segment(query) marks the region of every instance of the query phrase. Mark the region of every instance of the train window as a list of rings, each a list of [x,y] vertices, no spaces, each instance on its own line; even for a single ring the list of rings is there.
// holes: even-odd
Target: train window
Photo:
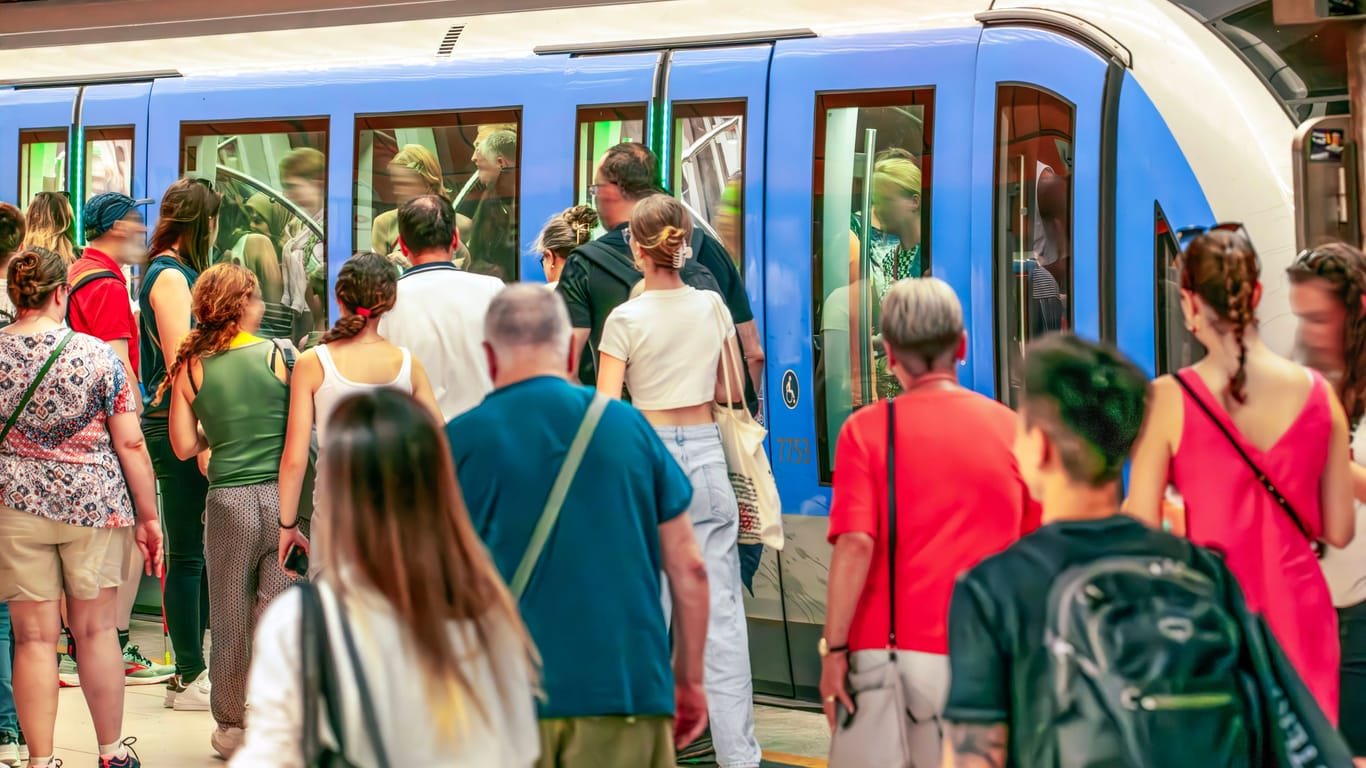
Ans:
[[[1204,347],[1187,329],[1181,306],[1179,267],[1180,248],[1176,232],[1172,230],[1160,205],[1155,203],[1155,230],[1154,253],[1157,320],[1155,327],[1157,371],[1158,375],[1175,372],[1196,362],[1204,355]]]
[[[820,481],[830,481],[838,432],[853,410],[901,391],[882,354],[878,328],[880,302],[893,281],[930,273],[929,218],[934,90],[926,89],[821,95],[817,96],[813,193],[813,319],[820,332],[812,336]]]
[[[400,267],[408,264],[398,245],[397,209],[405,202],[423,194],[436,194],[451,202],[455,210],[462,248],[456,259],[471,271],[495,276],[507,281],[517,280],[520,251],[518,225],[520,113],[514,109],[445,113],[359,117],[356,122],[355,239],[358,249],[369,249],[391,257]]]
[[[693,104],[674,103],[673,164],[672,176],[674,191],[689,209],[694,219],[724,246],[743,276],[743,181],[745,104],[732,102]]]
[[[182,173],[211,181],[224,198],[219,217],[219,232],[215,247],[215,260],[244,264],[258,276],[267,310],[260,329],[265,337],[313,344],[326,328],[331,301],[327,287],[326,213],[328,125],[326,119],[286,119],[243,122],[187,123],[182,125]]]
[[[89,128],[85,130],[85,178],[84,199],[88,200],[97,195],[109,192],[115,192],[127,195],[132,195],[132,181],[134,128],[130,126],[117,127]]]
[[[1048,92],[1027,86],[1003,85],[997,89],[995,220],[998,396],[1010,406],[1017,405],[1023,370],[1024,346],[1034,337],[1071,327],[1072,262],[1071,187],[1075,111],[1073,105]]]
[[[596,168],[606,151],[617,144],[625,142],[640,142],[644,140],[645,122],[647,110],[645,104],[635,105],[579,108],[577,116],[578,141],[575,162],[575,204],[594,204],[590,197],[590,188]],[[601,234],[601,226],[594,235]]]
[[[30,130],[20,131],[20,176],[19,207],[26,209],[36,194],[45,191],[59,192],[67,189],[66,167],[67,129],[61,128],[56,129]]]

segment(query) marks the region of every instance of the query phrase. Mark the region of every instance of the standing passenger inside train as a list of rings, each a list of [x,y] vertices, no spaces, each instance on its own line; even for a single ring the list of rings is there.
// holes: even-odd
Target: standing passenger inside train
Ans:
[[[1366,431],[1361,424],[1366,413],[1366,254],[1344,243],[1331,243],[1304,251],[1289,267],[1291,307],[1299,319],[1299,345],[1307,363],[1325,376],[1335,387],[1352,433],[1351,470],[1355,507],[1355,535],[1348,547],[1326,549],[1321,563],[1338,616],[1341,644],[1339,726],[1359,763],[1366,763]]]
[[[590,206],[580,205],[566,210],[552,217],[544,226],[533,248],[540,256],[547,283],[547,288],[554,290],[567,260],[573,249],[591,240],[592,229],[598,224],[598,215]]]
[[[1258,258],[1248,238],[1240,231],[1213,230],[1194,239],[1181,258],[1182,306],[1189,329],[1209,352],[1197,365],[1154,381],[1147,422],[1134,452],[1127,510],[1152,526],[1160,525],[1162,500],[1170,483],[1184,498],[1186,519],[1180,527],[1194,542],[1220,550],[1245,591],[1249,608],[1263,615],[1323,711],[1335,724],[1338,711],[1339,642],[1336,617],[1327,583],[1314,553],[1319,539],[1340,548],[1352,541],[1354,525],[1346,416],[1328,384],[1318,374],[1279,356],[1263,344],[1254,314],[1261,295]]]
[[[293,312],[282,303],[284,289],[280,251],[285,241],[289,216],[282,206],[263,193],[256,193],[242,205],[245,228],[239,231],[231,246],[230,257],[232,262],[246,267],[257,277],[265,307],[260,333],[263,338],[294,341]]]
[[[59,254],[69,267],[78,257],[73,242],[74,213],[68,196],[62,192],[43,191],[36,194],[27,209],[24,247],[42,247]]]
[[[882,300],[881,331],[889,368],[899,381],[899,396],[855,412],[840,431],[828,537],[835,548],[829,571],[826,623],[820,649],[822,660],[821,692],[827,720],[836,728],[836,703],[856,713],[860,681],[898,673],[911,694],[912,765],[933,765],[941,753],[939,720],[948,692],[948,605],[956,577],[985,558],[1006,548],[1038,522],[1012,452],[1016,418],[1008,407],[959,385],[956,370],[968,351],[960,303],[949,284],[931,277],[896,281]],[[836,731],[833,757],[842,738],[859,738],[858,732]],[[895,447],[887,444],[894,427]]]
[[[595,383],[602,329],[610,312],[628,299],[638,278],[624,234],[637,202],[661,191],[655,154],[641,144],[628,142],[614,146],[605,153],[596,171],[591,192],[604,226],[610,230],[601,237],[574,250],[565,264],[556,290],[566,299],[574,329],[575,350],[583,350],[579,379],[590,386]],[[681,274],[685,283],[697,288],[714,289],[723,297],[737,330],[746,365],[746,374],[754,382],[762,382],[764,352],[742,278],[732,259],[718,242],[702,232],[690,240],[698,243],[693,260],[685,264]],[[757,398],[748,384],[745,396],[752,411],[757,411]]]
[[[531,768],[539,753],[534,709],[536,653],[514,603],[470,523],[440,423],[430,409],[403,392],[381,389],[347,397],[336,409],[321,449],[319,486],[329,490],[318,513],[331,522],[318,533],[321,576],[284,594],[263,614],[256,637],[247,704],[252,720],[244,745],[232,761],[233,768],[311,768],[316,765],[389,766],[396,768]],[[318,659],[334,664],[341,715],[341,734],[326,726],[327,704],[303,677],[302,627],[315,620],[318,630],[307,636]],[[340,759],[318,763],[300,747],[309,737]],[[310,697],[317,707],[313,733],[305,734],[305,700]]]
[[[163,593],[163,610],[175,656],[176,674],[167,684],[166,706],[179,710],[204,711],[210,708],[210,684],[203,648],[209,617],[208,587],[204,555],[204,516],[207,491],[207,453],[196,459],[179,459],[171,445],[168,421],[170,403],[162,386],[183,342],[192,327],[192,286],[210,262],[210,245],[215,237],[221,197],[203,179],[181,178],[165,191],[150,249],[152,257],[139,290],[139,356],[143,383],[149,393],[163,393],[145,404],[142,425],[160,488],[166,537],[167,568]]]
[[[729,382],[723,374],[722,355],[728,355],[727,362],[739,359],[731,315],[720,297],[684,284],[678,272],[691,254],[692,222],[681,202],[659,193],[636,204],[624,235],[645,282],[645,292],[612,310],[603,331],[597,390],[618,399],[625,383],[634,402],[690,477],[694,492],[688,514],[707,566],[711,599],[707,638],[705,680],[710,720],[718,764],[723,768],[758,767],[761,753],[754,735],[751,669],[738,552],[739,513],[712,407],[719,399],[724,407],[745,407],[743,402],[726,402],[728,391],[739,397],[743,386],[743,374],[732,368]]]
[[[393,344],[408,348],[429,373],[435,397],[446,422],[477,405],[493,387],[483,352],[485,314],[492,299],[504,286],[497,278],[462,271],[452,263],[453,249],[457,243],[455,213],[447,202],[436,195],[425,195],[408,202],[398,210],[402,251],[413,265],[398,279],[397,298],[392,309],[380,322],[379,333]]]
[[[442,169],[438,160],[426,147],[416,144],[407,144],[396,154],[387,167],[397,206],[376,216],[372,225],[372,251],[400,262],[407,262],[397,245],[399,237],[396,208],[419,196],[430,194],[449,201],[449,192],[444,186]]]
[[[259,283],[249,269],[233,264],[218,264],[205,271],[193,288],[193,308],[196,326],[183,340],[174,363],[155,396],[160,399],[170,390],[170,438],[177,457],[187,459],[212,450],[205,518],[205,544],[210,596],[212,690],[211,711],[217,726],[210,739],[216,753],[228,760],[241,744],[245,725],[245,699],[253,620],[290,582],[276,564],[280,511],[278,477],[289,407],[288,371],[281,347],[257,336],[264,310]]]
[[[574,370],[569,319],[561,300],[538,286],[514,285],[501,292],[488,311],[485,346],[496,387],[483,403],[446,426],[460,483],[474,525],[504,578],[508,580],[543,659],[545,699],[539,705],[542,768],[674,768],[675,746],[690,743],[705,727],[707,707],[703,683],[703,654],[707,625],[707,573],[686,512],[694,492],[689,480],[638,411],[565,380]],[[527,552],[532,537],[582,431],[588,435],[553,520],[553,533],[533,560]],[[661,570],[666,577],[675,617],[677,647],[671,665],[669,632],[660,609]],[[531,430],[507,429],[511,423],[539,425]]]
[[[291,311],[293,323],[291,341],[304,347],[311,339],[305,339],[324,326],[327,314],[323,298],[326,294],[326,262],[324,241],[326,202],[326,156],[318,150],[308,147],[301,147],[290,152],[280,161],[279,170],[285,196],[309,217],[318,229],[301,220],[295,222],[281,253],[282,290],[281,303]]]
[[[471,255],[470,271],[493,276],[506,281],[516,280],[519,250],[517,239],[517,134],[510,130],[501,130],[492,133],[477,146],[472,158],[477,168],[482,195],[472,216],[468,245]]]
[[[332,411],[347,397],[380,388],[394,388],[413,395],[435,414],[440,414],[426,371],[407,348],[395,346],[379,334],[379,323],[395,305],[397,279],[389,260],[373,252],[356,255],[342,266],[335,284],[335,296],[342,315],[316,346],[301,355],[293,369],[288,416],[282,459],[278,462],[280,507],[277,558],[282,572],[290,545],[296,545],[308,552],[310,532],[315,541],[318,536],[318,519],[311,521],[312,529],[300,529],[299,511],[305,474],[308,468],[311,436],[316,428],[319,445],[323,445]],[[312,509],[321,510],[322,487],[315,484]]]

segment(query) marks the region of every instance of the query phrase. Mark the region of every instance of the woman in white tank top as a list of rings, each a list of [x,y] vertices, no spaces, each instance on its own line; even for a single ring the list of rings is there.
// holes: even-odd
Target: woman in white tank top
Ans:
[[[335,296],[342,315],[318,346],[301,354],[292,373],[289,421],[279,477],[280,495],[280,525],[279,558],[282,569],[287,552],[293,544],[308,552],[309,538],[298,527],[298,507],[304,475],[308,466],[311,436],[316,427],[320,445],[329,419],[338,405],[349,397],[381,388],[392,388],[411,394],[440,419],[440,411],[424,368],[406,349],[390,344],[378,334],[378,319],[395,305],[397,281],[391,262],[376,253],[358,254],[343,265],[335,284]],[[317,501],[319,485],[314,488],[314,510],[321,508]]]

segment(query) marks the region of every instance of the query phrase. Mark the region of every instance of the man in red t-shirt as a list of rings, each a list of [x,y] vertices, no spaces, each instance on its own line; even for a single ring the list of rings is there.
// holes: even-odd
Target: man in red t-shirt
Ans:
[[[895,553],[889,552],[888,400],[856,411],[846,422],[838,438],[828,538],[835,546],[829,573],[825,632],[819,648],[822,659],[821,695],[827,716],[833,728],[838,704],[853,712],[858,691],[849,689],[848,674],[887,664],[887,649],[895,645],[900,674],[910,694],[913,765],[938,765],[941,748],[936,717],[944,706],[948,689],[947,625],[949,599],[957,576],[1016,541],[1030,524],[1030,497],[1014,458],[1015,414],[1006,406],[957,384],[956,364],[965,357],[967,342],[961,306],[951,287],[939,279],[898,280],[888,292],[881,305],[881,328],[889,366],[904,390],[895,401]],[[890,565],[895,567],[895,638],[891,634]],[[835,733],[832,762],[840,748],[841,734]]]
[[[118,193],[104,193],[94,197],[85,204],[83,218],[87,243],[81,258],[70,267],[68,279],[72,287],[68,309],[68,323],[73,330],[95,336],[110,344],[123,362],[137,397],[137,410],[140,415],[143,407],[138,386],[138,330],[123,266],[136,263],[145,255],[147,229],[138,207],[152,201],[136,200]]]

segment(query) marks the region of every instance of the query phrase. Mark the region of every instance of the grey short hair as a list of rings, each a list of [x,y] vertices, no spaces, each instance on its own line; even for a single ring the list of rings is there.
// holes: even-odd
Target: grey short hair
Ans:
[[[895,282],[881,301],[881,328],[884,339],[899,353],[918,357],[928,366],[956,347],[964,332],[962,307],[952,287],[942,280],[934,277],[905,279]]]
[[[499,355],[515,356],[525,350],[540,349],[567,355],[572,332],[565,302],[557,293],[548,290],[542,284],[520,283],[505,287],[494,299],[488,308],[485,320],[485,339]]]
[[[498,157],[503,157],[511,163],[515,163],[517,158],[517,137],[514,131],[503,129],[489,134],[479,146],[478,150],[486,159],[496,162]]]

